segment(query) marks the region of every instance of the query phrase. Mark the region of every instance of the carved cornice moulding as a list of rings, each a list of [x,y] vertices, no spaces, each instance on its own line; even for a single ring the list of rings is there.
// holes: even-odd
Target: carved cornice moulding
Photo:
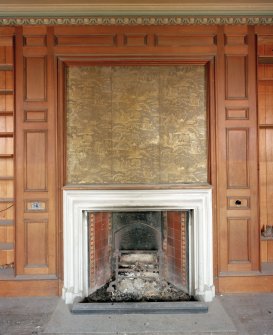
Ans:
[[[130,26],[137,25],[247,25],[273,25],[273,16],[268,16],[105,16],[73,17],[65,17],[67,16],[59,17],[0,17],[0,26],[31,25],[132,25]]]

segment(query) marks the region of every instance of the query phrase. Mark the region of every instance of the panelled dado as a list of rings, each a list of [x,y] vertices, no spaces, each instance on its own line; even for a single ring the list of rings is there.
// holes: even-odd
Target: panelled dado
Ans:
[[[207,71],[208,121],[209,182],[213,187],[213,202],[214,268],[215,284],[220,292],[236,290],[239,282],[239,292],[243,285],[238,276],[249,275],[249,288],[260,287],[261,279],[255,277],[260,266],[259,253],[258,184],[257,170],[258,166],[257,146],[256,39],[257,34],[273,35],[272,27],[205,25],[146,25],[44,26],[22,26],[14,28],[15,45],[16,115],[16,273],[18,278],[43,280],[48,292],[56,294],[59,284],[62,289],[62,218],[61,211],[62,201],[61,190],[64,185],[65,165],[65,126],[64,75],[66,66],[79,66],[83,64],[112,64],[127,65],[128,63],[137,65],[144,60],[151,66],[155,60],[173,64],[177,62],[204,65]],[[164,185],[142,185],[143,188],[164,188]],[[102,187],[114,188],[110,184]]]

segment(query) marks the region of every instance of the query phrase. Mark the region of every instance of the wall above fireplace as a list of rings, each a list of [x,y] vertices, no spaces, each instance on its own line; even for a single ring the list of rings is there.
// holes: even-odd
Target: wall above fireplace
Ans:
[[[144,64],[140,66],[75,66],[67,67],[66,90],[66,184],[139,184],[206,183],[208,174],[207,167],[207,98],[206,69],[204,65],[167,65],[163,62],[157,66]]]

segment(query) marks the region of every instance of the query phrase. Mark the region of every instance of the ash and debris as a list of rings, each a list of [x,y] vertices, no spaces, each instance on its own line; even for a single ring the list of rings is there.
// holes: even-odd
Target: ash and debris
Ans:
[[[144,252],[136,251],[132,252],[118,253],[116,259],[117,268],[112,279],[102,287],[98,289],[87,297],[83,302],[85,303],[92,302],[138,302],[145,301],[154,302],[187,301],[194,300],[194,298],[176,286],[164,279],[160,273],[160,267],[159,254],[154,252]]]
[[[87,303],[98,302],[145,302],[143,301],[150,302],[190,301],[194,300],[192,296],[180,289],[163,279],[155,278],[152,280],[148,280],[140,276],[134,278],[130,277],[126,278],[122,278],[118,283],[116,288],[113,292],[109,292],[108,289],[112,281],[110,281],[102,287],[97,290],[91,294],[81,302]]]

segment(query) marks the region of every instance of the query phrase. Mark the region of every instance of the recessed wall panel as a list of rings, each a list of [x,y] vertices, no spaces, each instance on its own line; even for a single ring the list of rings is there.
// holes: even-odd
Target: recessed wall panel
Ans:
[[[233,56],[226,56],[226,99],[247,99],[247,72],[246,70],[247,60],[246,56],[236,55],[237,56],[231,55]]]
[[[24,61],[24,65],[25,87],[25,101],[47,101],[46,94],[47,96],[46,87],[46,57],[27,57]]]
[[[48,265],[47,237],[48,231],[48,226],[47,221],[37,222],[25,221],[25,246],[26,244],[25,265],[27,267],[47,267]]]
[[[47,191],[47,131],[26,131],[25,134],[25,191]]]
[[[229,218],[228,221],[228,249],[229,263],[236,262],[250,262],[249,229],[249,220],[246,218]]]
[[[248,129],[232,128],[227,129],[226,135],[227,137],[227,180],[228,188],[247,188],[249,183],[249,177],[248,154],[248,150],[249,136]]]

